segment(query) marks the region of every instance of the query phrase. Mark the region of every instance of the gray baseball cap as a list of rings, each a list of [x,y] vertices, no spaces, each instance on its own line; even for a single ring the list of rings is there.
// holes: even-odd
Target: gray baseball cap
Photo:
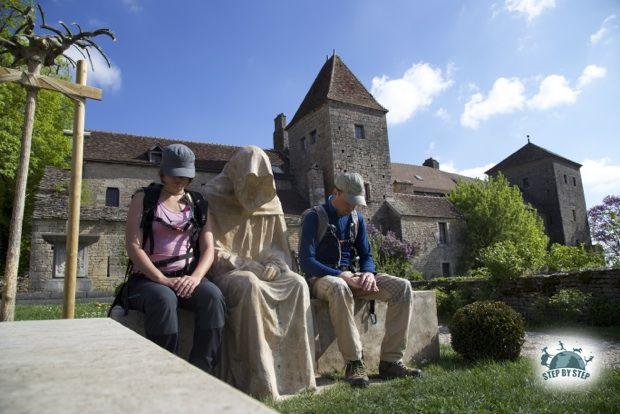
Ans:
[[[339,173],[335,179],[335,186],[343,192],[343,196],[347,202],[353,205],[357,205],[366,206],[364,184],[364,180],[360,174],[353,172],[349,172],[345,173]]]
[[[182,144],[171,144],[163,149],[160,169],[166,176],[195,178],[195,156],[191,149]]]

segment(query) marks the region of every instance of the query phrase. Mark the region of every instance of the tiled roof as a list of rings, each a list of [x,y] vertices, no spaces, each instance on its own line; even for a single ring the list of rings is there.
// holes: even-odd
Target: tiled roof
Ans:
[[[42,218],[51,218],[68,219],[68,207],[69,203],[68,190],[70,182],[70,171],[48,166],[45,170],[39,185],[39,189],[35,196],[35,204],[33,214],[33,219]],[[81,220],[125,221],[127,213],[128,206],[115,207],[82,205],[80,211],[80,216]]]
[[[306,115],[312,112],[329,100],[351,104],[386,112],[388,111],[377,102],[373,96],[369,93],[363,85],[343,62],[338,55],[335,54],[325,62],[303,100],[300,106],[289,124],[288,123],[287,129]]]
[[[123,163],[152,165],[148,159],[148,151],[157,145],[164,147],[173,143],[182,143],[188,146],[196,155],[196,169],[202,171],[219,172],[235,151],[241,147],[164,138],[132,135],[119,133],[99,131],[91,131],[89,136],[85,137],[84,146],[84,159],[94,161],[119,162]],[[271,160],[272,166],[276,166],[285,171],[286,159],[276,151],[268,149],[265,151]]]
[[[39,190],[35,196],[35,205],[33,214],[33,218],[52,218],[67,219],[68,215],[68,191],[70,179],[70,171],[60,169],[53,167],[46,167],[42,178],[39,185]],[[81,205],[81,220],[126,221],[128,206],[112,207],[96,205]],[[294,190],[276,190],[282,204],[283,210],[286,215],[300,215],[308,206],[306,201]]]
[[[460,218],[462,217],[454,205],[445,197],[430,196],[414,195],[395,193],[393,201],[391,200],[388,201],[401,216],[412,216],[434,218]]]
[[[487,171],[486,174],[493,174],[499,171],[507,169],[516,166],[520,166],[525,164],[543,159],[551,158],[571,165],[577,168],[581,168],[581,164],[577,163],[532,143],[528,142],[528,143],[516,151]]]
[[[415,191],[426,192],[448,193],[455,187],[458,180],[473,181],[473,178],[443,171],[425,166],[396,163],[392,163],[392,180],[399,182],[410,183]]]

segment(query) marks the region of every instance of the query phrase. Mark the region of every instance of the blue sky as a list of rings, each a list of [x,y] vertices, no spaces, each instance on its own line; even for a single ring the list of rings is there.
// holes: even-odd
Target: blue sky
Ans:
[[[265,1],[49,0],[42,2],[50,21],[76,21],[88,28],[109,27],[117,33],[117,42],[99,41],[114,63],[111,71],[99,63],[89,82],[104,88],[104,101],[88,103],[86,128],[236,145],[251,144],[271,148],[274,116],[283,111],[290,120],[327,56],[333,49],[382,104],[387,107],[392,161],[419,164],[430,155],[439,160],[442,169],[477,176],[526,143],[527,133],[535,143],[583,164],[582,170],[588,207],[600,202],[606,194],[620,194],[620,106],[617,101],[620,96],[620,5],[617,1],[519,0],[471,1]]]

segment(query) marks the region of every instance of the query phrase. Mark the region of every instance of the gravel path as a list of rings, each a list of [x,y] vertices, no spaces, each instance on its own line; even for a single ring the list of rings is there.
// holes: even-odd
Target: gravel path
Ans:
[[[585,358],[593,354],[599,364],[606,367],[610,367],[620,369],[620,342],[609,340],[591,338],[579,333],[572,333],[568,331],[559,330],[553,331],[538,332],[526,331],[525,336],[525,342],[522,351],[522,356],[529,356],[539,360],[542,354],[541,349],[548,345],[551,354],[557,352],[559,345],[558,341],[562,341],[567,350],[571,350],[575,345],[583,348]],[[439,325],[439,330],[440,344],[450,344],[451,336],[447,325]]]

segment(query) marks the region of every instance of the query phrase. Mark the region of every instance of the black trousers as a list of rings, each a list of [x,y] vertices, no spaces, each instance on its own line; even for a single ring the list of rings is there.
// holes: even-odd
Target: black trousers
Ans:
[[[195,312],[195,323],[192,349],[189,358],[189,362],[207,372],[212,373],[219,361],[221,344],[226,311],[224,296],[216,285],[204,277],[189,298],[179,298],[171,288],[152,281],[144,276],[132,275],[129,279],[127,287],[129,308],[145,312],[145,329],[147,338],[171,352],[177,353],[179,335],[177,309],[182,308]]]

